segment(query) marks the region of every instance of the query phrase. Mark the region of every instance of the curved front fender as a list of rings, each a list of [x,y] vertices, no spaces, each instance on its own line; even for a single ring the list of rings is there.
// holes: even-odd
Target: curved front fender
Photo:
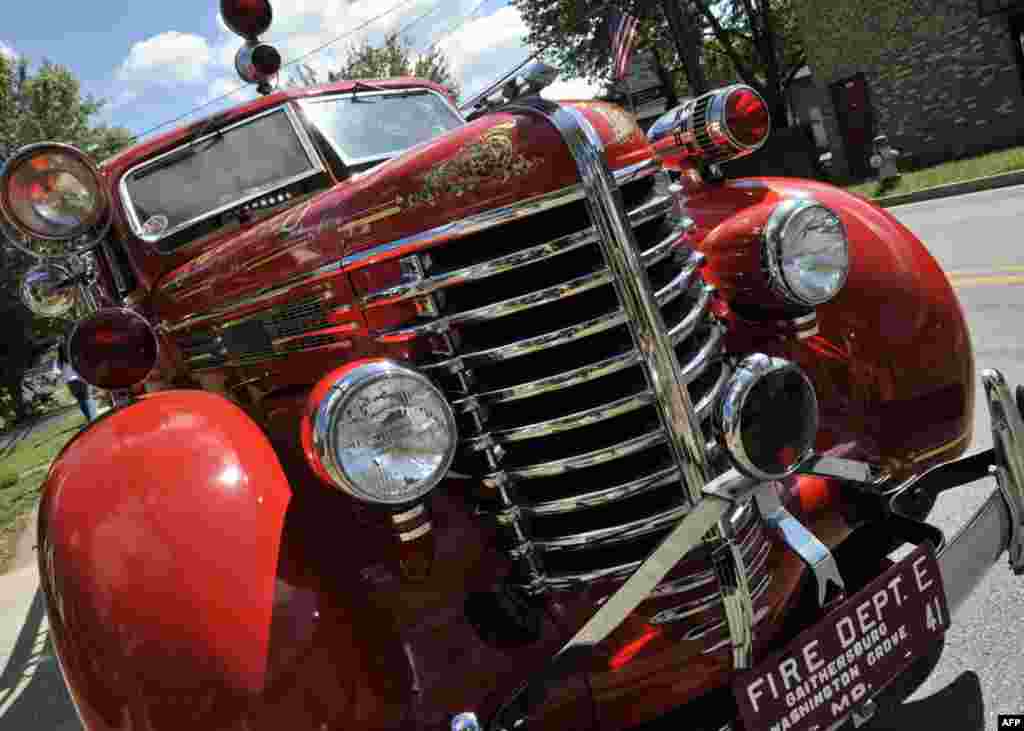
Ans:
[[[266,676],[280,537],[291,492],[276,455],[262,431],[239,408],[221,397],[197,391],[172,391],[150,395],[94,424],[70,443],[54,462],[45,484],[39,516],[39,559],[52,636],[67,682],[84,722],[90,728],[179,728],[227,708],[213,708],[260,693]]]

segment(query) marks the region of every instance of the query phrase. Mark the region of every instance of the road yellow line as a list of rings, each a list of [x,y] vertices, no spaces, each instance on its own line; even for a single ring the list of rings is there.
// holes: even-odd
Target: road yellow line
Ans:
[[[950,270],[946,272],[949,277],[954,278],[964,276],[990,275],[1002,272],[1024,272],[1024,265],[1007,265],[1003,266],[999,266],[983,269]]]
[[[1024,284],[1024,275],[995,275],[991,276],[969,277],[951,277],[950,281],[955,288],[987,285],[1003,285]]]

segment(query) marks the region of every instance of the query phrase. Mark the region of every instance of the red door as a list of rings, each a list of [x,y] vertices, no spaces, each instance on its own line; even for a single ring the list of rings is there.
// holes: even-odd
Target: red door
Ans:
[[[872,173],[868,160],[874,135],[873,117],[866,80],[862,73],[831,85],[833,101],[851,175],[857,178],[870,177]]]

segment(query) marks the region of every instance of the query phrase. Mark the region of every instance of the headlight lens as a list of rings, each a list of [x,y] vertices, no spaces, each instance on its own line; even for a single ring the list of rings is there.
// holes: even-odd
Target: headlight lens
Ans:
[[[834,212],[819,203],[807,200],[790,200],[779,204],[769,218],[765,231],[764,258],[773,289],[790,303],[805,306],[816,306],[832,300],[841,290],[846,281],[849,270],[848,242],[844,226]]]
[[[398,505],[419,499],[436,486],[450,468],[457,444],[457,430],[451,408],[441,392],[421,373],[391,361],[373,360],[348,367],[327,377],[333,381],[317,406],[312,425],[313,456],[333,482],[354,497],[370,503]]]
[[[799,366],[784,359],[755,354],[744,359],[734,373],[716,410],[716,434],[720,444],[740,471],[756,479],[767,480],[778,479],[792,473],[812,454],[818,427],[818,404],[813,386]]]
[[[96,169],[84,154],[70,146],[46,143],[25,148],[8,161],[0,181],[0,206],[11,224],[27,235],[50,240],[62,240],[80,235],[98,222],[106,208],[104,191]]]

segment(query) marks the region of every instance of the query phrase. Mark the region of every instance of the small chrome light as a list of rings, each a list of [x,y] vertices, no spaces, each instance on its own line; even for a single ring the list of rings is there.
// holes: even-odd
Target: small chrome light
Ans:
[[[414,501],[424,496],[438,484],[450,468],[457,445],[457,428],[451,407],[439,389],[423,374],[392,361],[376,359],[350,364],[328,375],[311,394],[311,418],[306,426],[314,466],[335,484],[353,497],[370,503],[396,505]]]
[[[818,427],[818,405],[813,385],[799,366],[785,359],[753,354],[744,359],[734,372],[716,411],[716,436],[737,469],[755,479],[766,480],[778,479],[793,473],[812,454]]]
[[[811,307],[823,304],[834,298],[841,290],[847,279],[850,263],[846,231],[838,216],[830,209],[816,201],[804,199],[791,199],[779,203],[770,215],[765,228],[763,244],[763,261],[771,286],[776,293],[792,304]]]
[[[450,725],[451,731],[481,731],[481,726],[475,713],[471,712],[463,712],[453,717]]]
[[[76,301],[76,287],[71,284],[72,276],[68,270],[56,264],[43,264],[32,268],[25,275],[21,283],[20,296],[23,303],[33,313],[40,317],[57,318],[64,316],[74,308]]]

